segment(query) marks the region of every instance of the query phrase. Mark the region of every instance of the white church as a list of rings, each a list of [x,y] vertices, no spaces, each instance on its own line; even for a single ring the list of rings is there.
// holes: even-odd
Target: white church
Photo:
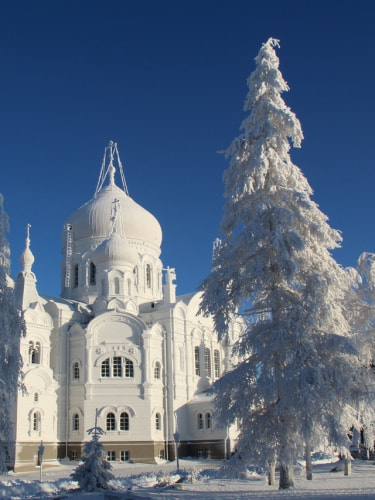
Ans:
[[[79,459],[84,443],[91,439],[86,430],[98,425],[106,432],[101,438],[109,461],[154,463],[161,459],[170,460],[178,457],[223,458],[229,455],[235,446],[235,430],[219,428],[214,420],[212,397],[206,394],[210,384],[231,368],[231,346],[238,333],[233,324],[230,343],[219,342],[211,319],[198,314],[200,302],[200,293],[176,296],[175,269],[164,268],[161,259],[162,230],[156,218],[129,196],[116,144],[111,142],[106,149],[94,197],[67,218],[62,233],[63,258],[60,298],[41,295],[37,292],[28,227],[25,249],[20,258],[21,269],[14,283],[16,300],[24,312],[27,334],[21,340],[25,393],[19,392],[13,422],[14,438],[9,450],[11,464],[15,471],[29,470],[39,466],[39,444],[44,446],[43,465],[53,465],[64,459]],[[115,184],[118,176],[123,188]]]

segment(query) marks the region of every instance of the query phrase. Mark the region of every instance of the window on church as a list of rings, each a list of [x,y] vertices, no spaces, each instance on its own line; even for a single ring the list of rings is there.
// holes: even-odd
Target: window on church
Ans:
[[[77,263],[74,267],[74,288],[77,288],[79,284],[79,266]]]
[[[214,372],[215,378],[219,378],[220,376],[220,355],[219,350],[214,350]]]
[[[91,286],[96,285],[96,267],[94,263],[92,261],[90,264],[90,273],[89,282]]]
[[[33,415],[33,419],[32,423],[33,427],[33,431],[40,431],[41,427],[41,417],[39,412],[34,412]]]
[[[72,427],[73,431],[79,431],[79,427],[80,421],[79,415],[77,413],[73,415],[73,425]]]
[[[119,278],[116,277],[114,280],[114,294],[118,295],[120,292],[120,282]]]
[[[121,458],[120,459],[122,462],[129,461],[130,457],[130,452],[127,450],[121,450],[120,455]]]
[[[118,356],[114,356],[116,357],[113,357],[113,377],[122,377],[122,358]]]
[[[114,451],[107,451],[107,460],[110,461],[115,461],[116,459],[116,452]]]
[[[129,415],[127,412],[123,412],[120,416],[120,430],[123,431],[128,431],[129,429]]]
[[[134,369],[133,362],[130,360],[126,358],[125,361],[125,377],[128,378],[133,378],[134,376]]]
[[[151,266],[152,265],[148,264],[146,266],[146,286],[147,288],[151,288],[152,286],[152,271]]]
[[[202,429],[204,428],[203,415],[202,413],[198,413],[197,417],[198,423],[198,429]]]
[[[155,418],[155,429],[157,430],[161,430],[161,417],[160,413],[156,413]]]
[[[110,378],[110,377],[117,378],[125,377],[126,378],[134,378],[134,366],[132,361],[126,358],[119,356],[115,356],[112,358],[108,358],[104,360],[101,364],[101,377]]]
[[[195,374],[199,376],[201,375],[200,370],[200,350],[199,346],[197,346],[194,348],[195,364]]]
[[[35,345],[33,341],[29,341],[29,362],[32,364],[40,364],[40,354],[41,346],[40,342],[36,342]]]
[[[160,379],[161,375],[161,366],[159,362],[158,361],[155,363],[154,370],[154,379]]]
[[[109,431],[115,431],[116,427],[115,415],[112,413],[108,413],[106,419],[106,430]]]
[[[205,365],[205,371],[206,377],[211,377],[211,355],[209,347],[204,349]]]
[[[102,362],[101,367],[101,376],[104,377],[109,377],[110,375],[110,361],[108,357],[107,359]]]
[[[78,362],[75,362],[73,365],[73,379],[75,380],[79,380],[80,376],[80,366]]]
[[[205,414],[205,420],[206,428],[209,429],[212,427],[212,417],[210,412],[209,412]]]

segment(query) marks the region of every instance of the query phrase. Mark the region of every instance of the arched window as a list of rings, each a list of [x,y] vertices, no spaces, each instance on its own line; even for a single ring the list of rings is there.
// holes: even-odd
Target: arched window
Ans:
[[[72,427],[73,431],[78,431],[79,429],[80,419],[78,414],[77,413],[73,415],[73,419],[72,423],[73,425]]]
[[[120,416],[120,430],[123,431],[128,431],[129,429],[129,416],[127,412],[123,412]]]
[[[94,263],[92,261],[90,264],[90,271],[89,282],[91,286],[96,285],[96,267]]]
[[[104,377],[109,377],[110,375],[110,362],[109,358],[108,358],[104,360],[101,365],[101,376]]]
[[[120,281],[118,277],[115,277],[114,280],[114,294],[118,295],[120,292]]]
[[[151,266],[152,265],[148,264],[146,266],[146,286],[147,288],[151,288],[152,286],[152,271]]]
[[[73,365],[73,379],[75,380],[79,380],[80,376],[80,366],[78,362],[75,362]]]
[[[119,356],[114,356],[113,359],[113,377],[122,377],[122,358]]]
[[[41,417],[39,412],[34,412],[33,415],[32,426],[33,424],[33,431],[40,431],[41,427]]]
[[[77,264],[75,264],[74,269],[74,288],[77,288],[79,284],[79,265]]]
[[[206,377],[211,377],[211,359],[210,350],[209,348],[205,348],[204,350],[205,362],[205,371]]]
[[[34,348],[34,343],[31,341],[29,341],[29,361],[30,363],[34,362],[32,360]]]
[[[209,412],[205,414],[205,420],[206,428],[209,429],[212,427],[212,417],[210,412]]]
[[[115,415],[112,413],[108,413],[106,419],[106,430],[109,431],[115,431],[116,426]]]
[[[134,369],[133,362],[130,360],[126,358],[125,361],[125,377],[128,378],[133,378],[134,376]]]
[[[34,346],[34,341],[30,341],[29,344],[29,357],[30,363],[35,364],[40,364],[40,354],[41,346],[40,342],[36,342]]]
[[[200,376],[200,350],[199,346],[197,346],[194,348],[195,364],[195,374],[199,376]]]
[[[198,429],[203,429],[204,427],[203,417],[202,413],[198,413],[197,417],[198,423]]]
[[[218,350],[214,350],[214,370],[215,378],[219,378],[220,376],[220,354]]]
[[[34,399],[33,397],[34,401],[34,402],[38,402],[39,398],[39,396],[37,392],[34,393]]]
[[[160,413],[156,413],[155,418],[155,429],[157,430],[161,430],[161,417]]]
[[[155,363],[154,370],[154,379],[160,379],[161,375],[161,366],[159,362],[158,361]]]

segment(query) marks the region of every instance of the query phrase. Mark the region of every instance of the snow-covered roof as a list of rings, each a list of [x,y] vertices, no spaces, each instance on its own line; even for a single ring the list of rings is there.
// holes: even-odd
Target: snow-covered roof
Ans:
[[[149,212],[138,204],[111,180],[110,184],[104,187],[90,200],[82,206],[69,217],[66,222],[72,226],[74,241],[82,240],[90,238],[109,238],[110,222],[113,215],[113,204],[115,200],[118,204],[117,223],[117,231],[121,237],[125,237],[154,244],[155,246],[160,247],[162,240],[162,231],[159,223],[155,217]]]

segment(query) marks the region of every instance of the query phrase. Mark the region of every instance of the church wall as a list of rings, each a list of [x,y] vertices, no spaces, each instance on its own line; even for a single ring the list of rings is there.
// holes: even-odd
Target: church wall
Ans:
[[[39,453],[39,447],[42,441],[26,442],[18,441],[16,445],[16,458],[14,466],[14,472],[30,471],[39,469],[40,460]],[[54,442],[43,441],[44,450],[43,459],[43,467],[52,467],[58,465],[57,459],[58,455],[58,444]]]

